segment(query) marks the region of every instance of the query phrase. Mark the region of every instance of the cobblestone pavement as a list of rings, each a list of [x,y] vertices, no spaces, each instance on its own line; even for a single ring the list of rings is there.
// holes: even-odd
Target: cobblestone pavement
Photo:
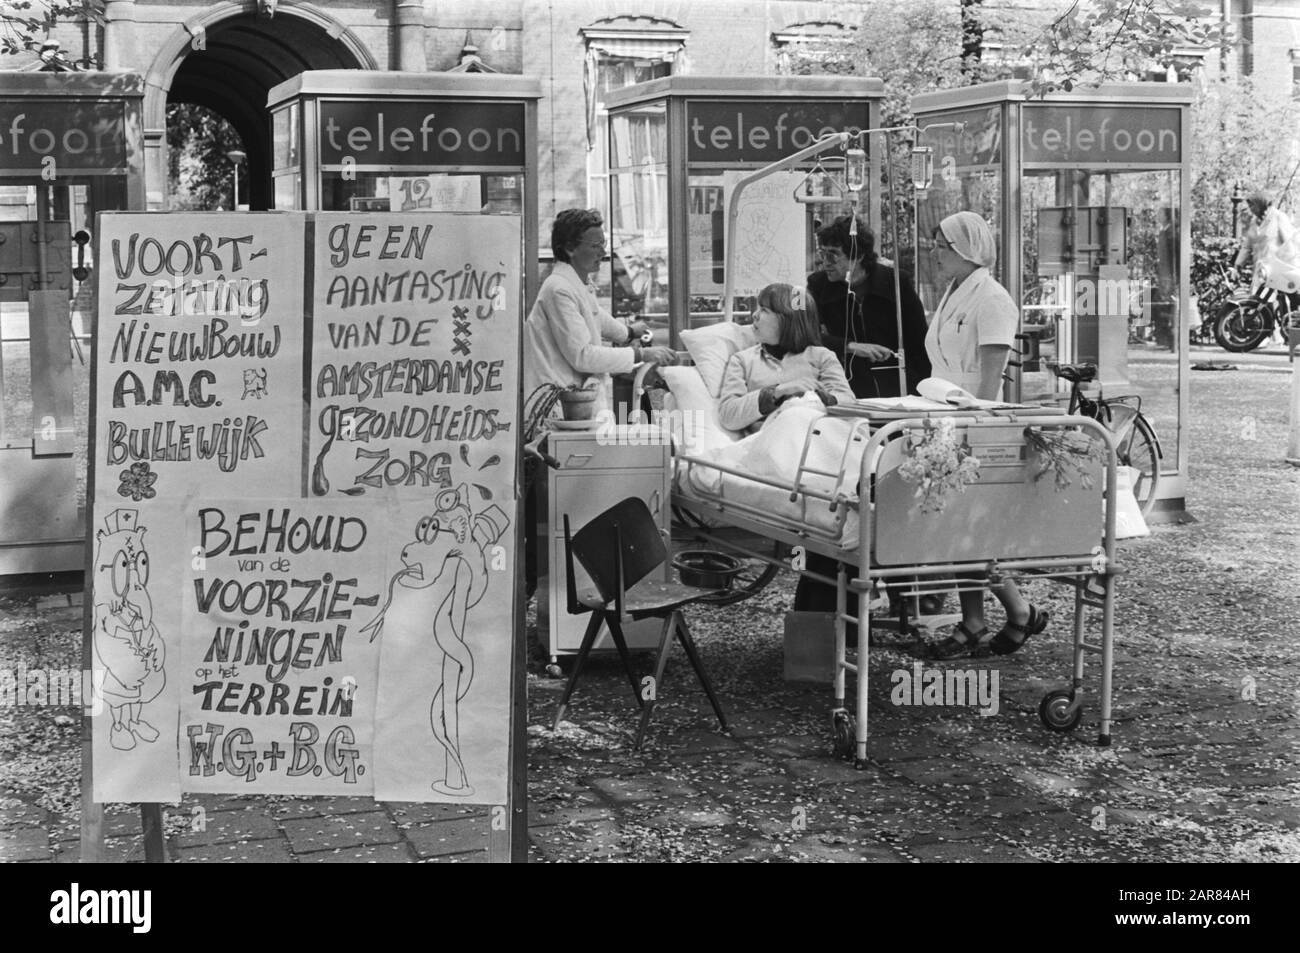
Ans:
[[[644,753],[630,751],[635,718],[626,682],[613,659],[594,658],[559,732],[548,729],[562,680],[529,676],[529,839],[531,860],[950,861],[1296,860],[1300,855],[1300,766],[1295,757],[1300,722],[1292,705],[1260,705],[1227,681],[1190,685],[1183,674],[1198,661],[1118,647],[1114,746],[1097,748],[1095,683],[1081,729],[1066,736],[1045,731],[1036,712],[1043,693],[1062,684],[1069,651],[1059,626],[1019,656],[949,663],[999,673],[998,713],[986,718],[970,706],[892,705],[893,672],[911,672],[916,661],[885,635],[872,655],[871,758],[861,770],[831,755],[827,688],[783,682],[778,615],[759,623],[740,663],[708,638],[710,609],[700,609],[696,632],[731,719],[731,732],[722,734],[684,659],[672,660]],[[377,803],[366,798],[189,797],[166,810],[167,855],[173,862],[472,862],[485,860],[491,820],[488,809]],[[10,751],[0,769],[0,860],[68,863],[80,857],[75,805],[44,802],[21,780],[22,756]],[[57,595],[3,618],[7,631],[79,628],[80,607]],[[116,861],[143,861],[139,811],[129,805],[113,805],[106,816],[107,858]],[[62,716],[61,739],[75,763],[75,711],[49,708],[11,711],[18,732]]]
[[[671,661],[645,750],[630,751],[636,720],[629,688],[613,659],[594,658],[558,732],[549,730],[562,682],[543,674],[546,658],[535,652],[528,683],[529,845],[532,860],[1205,861],[1300,861],[1300,586],[1296,586],[1296,527],[1300,525],[1300,471],[1283,464],[1291,372],[1283,356],[1260,353],[1233,358],[1240,371],[1197,376],[1191,396],[1188,504],[1200,521],[1123,544],[1116,629],[1113,745],[1098,748],[1096,662],[1089,661],[1083,724],[1068,735],[1046,731],[1036,711],[1044,693],[1068,684],[1068,590],[1039,582],[1026,587],[1029,598],[1052,611],[1053,625],[1014,657],[947,662],[946,669],[998,672],[997,713],[984,718],[972,706],[893,705],[892,688],[915,662],[885,635],[870,657],[871,756],[861,771],[831,755],[828,688],[782,679],[782,622],[792,583],[788,575],[755,598],[725,610],[690,606],[689,619],[732,725],[722,734],[680,654]],[[464,811],[358,799],[189,797],[166,812],[167,849],[172,860],[414,861],[483,859],[492,821],[487,808]],[[78,722],[73,708],[0,708],[0,860],[63,861],[78,859]],[[79,666],[80,608],[67,596],[0,600],[0,666]],[[108,851],[115,860],[142,860],[139,810],[114,804],[107,813]],[[1145,375],[1161,368],[1155,354],[1141,368]]]
[[[615,662],[601,661],[581,689],[558,733],[543,726],[562,685],[555,681],[535,681],[530,785],[535,801],[531,843],[542,858],[653,859],[944,861],[1259,861],[1300,859],[1300,712],[1275,698],[1243,700],[1240,686],[1224,680],[1193,686],[1181,677],[1196,658],[1159,659],[1120,647],[1117,652],[1113,745],[1099,748],[1095,677],[1081,727],[1070,735],[1048,732],[1037,711],[1044,693],[1067,684],[1068,642],[1058,634],[1013,657],[952,662],[948,666],[1000,672],[1000,711],[986,718],[974,708],[892,705],[894,672],[911,672],[917,661],[897,648],[873,648],[870,759],[861,771],[831,754],[830,693],[823,687],[782,684],[779,634],[776,648],[753,665],[778,674],[745,689],[725,679],[722,693],[733,723],[730,735],[722,735],[685,661],[670,669],[645,755],[631,754],[632,701]]]

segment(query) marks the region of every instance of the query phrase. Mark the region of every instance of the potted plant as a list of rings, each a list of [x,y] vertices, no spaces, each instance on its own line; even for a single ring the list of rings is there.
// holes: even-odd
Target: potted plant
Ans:
[[[564,419],[571,421],[582,421],[591,420],[596,417],[597,409],[596,404],[597,392],[594,384],[589,384],[583,387],[572,387],[562,390],[559,396]]]

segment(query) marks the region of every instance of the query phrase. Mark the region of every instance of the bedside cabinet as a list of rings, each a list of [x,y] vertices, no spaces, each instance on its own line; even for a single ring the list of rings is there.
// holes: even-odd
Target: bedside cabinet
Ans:
[[[589,614],[571,615],[567,610],[563,515],[568,514],[571,532],[576,533],[588,521],[621,500],[634,495],[644,500],[662,529],[666,544],[670,545],[670,445],[668,435],[653,425],[605,427],[597,431],[553,431],[548,439],[549,453],[561,463],[560,470],[547,468],[547,490],[544,513],[539,514],[538,538],[544,550],[539,554],[538,613],[539,635],[553,660],[579,651]],[[658,649],[662,625],[655,619],[624,626],[629,649]],[[607,629],[603,629],[594,646],[595,650],[615,650]],[[578,589],[590,584],[585,571],[575,562]],[[665,562],[663,579],[671,580],[671,558]]]

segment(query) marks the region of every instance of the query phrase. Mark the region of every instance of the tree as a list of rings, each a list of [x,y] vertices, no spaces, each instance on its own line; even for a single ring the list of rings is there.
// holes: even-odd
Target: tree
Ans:
[[[90,22],[102,25],[104,21],[104,0],[12,0],[0,6],[0,53],[16,56],[26,55],[37,51],[50,36],[59,21]],[[80,61],[78,65],[92,67],[95,63]]]
[[[1035,93],[1049,92],[1058,88],[1069,90],[1079,84],[1093,84],[1142,76],[1150,64],[1170,65],[1182,48],[1208,49],[1224,42],[1225,30],[1213,10],[1189,0],[1092,0],[1088,3],[1073,0],[1028,47],[1037,71],[1032,80]]]
[[[1035,7],[992,5],[982,0],[918,0],[904,4],[891,0],[861,0],[846,7],[845,17],[857,20],[857,52],[866,65],[859,73],[882,77],[886,86],[886,121],[892,124],[910,121],[910,99],[916,93],[1026,74],[1033,94],[1141,76],[1150,65],[1173,63],[1179,51],[1188,47],[1207,49],[1224,42],[1225,31],[1211,10],[1188,0],[1061,0],[1058,5],[1044,3]],[[987,35],[996,34],[1005,54],[993,63],[981,55]]]
[[[1292,211],[1300,206],[1300,176],[1288,183],[1296,173],[1295,131],[1300,124],[1300,113],[1288,90],[1267,88],[1247,77],[1206,84],[1194,103],[1192,113],[1192,137],[1196,147],[1192,155],[1192,231],[1212,235],[1232,235],[1230,194],[1235,182],[1247,190],[1263,189]]]
[[[234,206],[233,188],[234,166],[226,153],[236,149],[244,149],[242,141],[232,126],[220,115],[204,107],[185,103],[174,103],[167,106],[167,128],[171,206],[175,210],[232,210]]]

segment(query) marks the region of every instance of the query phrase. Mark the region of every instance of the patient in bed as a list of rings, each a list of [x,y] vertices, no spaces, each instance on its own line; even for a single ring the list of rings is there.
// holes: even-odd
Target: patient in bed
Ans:
[[[766,286],[758,296],[754,322],[760,344],[732,355],[725,369],[719,407],[720,422],[729,429],[754,431],[783,401],[812,392],[827,406],[856,399],[835,353],[820,345],[820,326],[814,301],[802,289],[779,283]],[[800,575],[793,606],[796,611],[835,611],[835,588]],[[813,553],[807,553],[807,569],[833,577],[838,569],[836,561]]]
[[[842,400],[852,401],[855,396],[834,353],[820,344],[819,322],[814,302],[801,288],[777,282],[767,286],[758,295],[754,323],[759,343],[732,355],[725,368],[718,409],[720,423],[730,430],[754,432],[771,413],[786,400],[814,392],[824,405],[831,406]]]

